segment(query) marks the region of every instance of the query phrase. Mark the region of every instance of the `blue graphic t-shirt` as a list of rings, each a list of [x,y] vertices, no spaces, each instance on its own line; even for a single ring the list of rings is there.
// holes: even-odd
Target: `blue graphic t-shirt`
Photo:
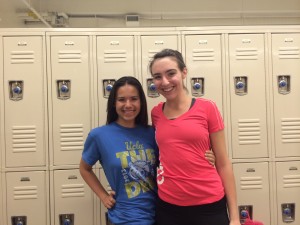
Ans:
[[[111,124],[93,129],[89,134],[85,143],[82,159],[88,164],[92,166],[99,160],[102,166],[108,181],[111,187],[116,193],[115,197],[116,203],[114,207],[108,211],[108,215],[111,222],[117,225],[150,225],[154,224],[155,210],[155,203],[157,195],[156,178],[156,170],[158,155],[158,151],[154,136],[154,129],[151,127],[138,126],[134,128],[126,128],[121,126],[116,123]]]

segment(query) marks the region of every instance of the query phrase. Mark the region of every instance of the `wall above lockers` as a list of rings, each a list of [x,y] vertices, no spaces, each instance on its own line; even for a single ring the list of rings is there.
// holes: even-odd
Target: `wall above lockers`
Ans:
[[[144,0],[127,0],[123,1],[115,0],[88,0],[84,1],[76,0],[0,0],[0,27],[5,28],[18,27],[16,28],[47,27],[74,27],[78,28],[91,27],[124,27],[133,26],[144,27],[167,26],[200,26],[223,25],[281,25],[300,24],[300,4],[298,0],[288,0],[284,1],[278,0],[228,0],[224,1],[220,0],[190,0],[186,1],[170,0],[163,1],[157,0],[146,1]],[[134,15],[138,17],[130,18],[125,18],[129,15]]]

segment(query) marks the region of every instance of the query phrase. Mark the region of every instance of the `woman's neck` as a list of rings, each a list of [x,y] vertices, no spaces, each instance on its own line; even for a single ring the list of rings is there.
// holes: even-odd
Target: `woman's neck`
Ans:
[[[192,98],[190,96],[186,95],[184,97],[177,99],[171,100],[167,100],[165,104],[164,109],[163,111],[165,116],[170,119],[173,119],[178,117],[188,111],[191,105]]]

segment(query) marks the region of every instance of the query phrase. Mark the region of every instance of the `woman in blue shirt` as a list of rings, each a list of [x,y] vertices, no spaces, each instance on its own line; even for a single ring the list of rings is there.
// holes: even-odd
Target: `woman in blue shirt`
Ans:
[[[103,204],[108,210],[108,218],[111,223],[117,225],[151,225],[155,224],[155,205],[157,197],[156,174],[156,168],[158,164],[158,150],[155,139],[154,130],[148,123],[147,107],[146,98],[141,84],[136,78],[127,76],[116,81],[109,96],[107,106],[107,124],[103,126],[91,130],[86,140],[80,164],[80,171],[83,178],[99,198]],[[92,167],[99,161],[102,166],[108,181],[113,191],[107,192],[93,171]],[[214,163],[214,157],[210,160]]]

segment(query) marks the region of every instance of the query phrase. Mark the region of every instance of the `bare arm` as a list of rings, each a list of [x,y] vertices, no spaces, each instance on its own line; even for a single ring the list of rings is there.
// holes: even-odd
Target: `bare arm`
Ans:
[[[113,207],[115,203],[115,199],[112,197],[116,194],[114,193],[116,192],[112,191],[109,193],[108,193],[100,182],[96,175],[93,171],[92,166],[91,166],[86,163],[81,159],[80,164],[80,173],[84,180],[99,198],[101,200],[105,207],[109,209]]]
[[[212,148],[215,154],[216,160],[216,168],[221,178],[222,182],[224,186],[229,212],[230,221],[230,225],[240,225],[239,214],[238,215],[237,202],[236,191],[235,180],[233,172],[231,163],[227,155],[225,139],[224,131],[223,130],[211,134],[210,139],[211,137],[211,140]]]

